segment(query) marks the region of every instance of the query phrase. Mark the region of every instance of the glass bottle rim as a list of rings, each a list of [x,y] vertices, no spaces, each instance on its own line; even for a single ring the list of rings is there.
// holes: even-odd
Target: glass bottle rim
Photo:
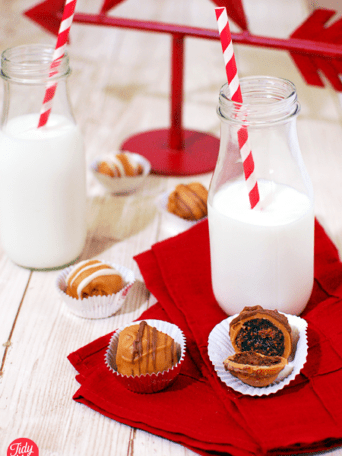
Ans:
[[[219,103],[217,109],[218,115],[222,121],[254,126],[267,126],[274,123],[284,122],[297,115],[300,110],[300,105],[297,99],[297,94],[295,85],[287,79],[268,76],[248,76],[240,79],[240,86],[243,99],[243,103],[234,102],[231,98],[228,83],[226,83],[221,87],[219,95]]]
[[[51,64],[53,59],[54,50],[54,46],[43,44],[28,44],[9,48],[3,51],[1,55],[1,77],[7,81],[25,84],[45,84],[48,80],[52,81],[67,77],[71,72],[68,54],[66,53],[61,57],[58,67],[53,70],[57,72],[51,77],[49,77]]]

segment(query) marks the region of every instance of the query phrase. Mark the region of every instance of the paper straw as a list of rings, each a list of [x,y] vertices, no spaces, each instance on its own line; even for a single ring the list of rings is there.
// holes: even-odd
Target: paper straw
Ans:
[[[235,58],[226,8],[224,7],[215,8],[218,27],[223,54],[228,84],[232,101],[239,103],[243,103],[243,102]],[[254,171],[254,161],[248,139],[248,132],[246,126],[242,126],[238,131],[238,142],[243,164],[245,179],[248,191],[250,205],[253,210],[259,204],[260,198],[257,181]]]
[[[76,4],[76,0],[66,0],[64,7],[63,14],[58,33],[57,41],[53,56],[49,74],[49,79],[58,73],[58,68],[61,62],[62,57],[63,57],[74,15]],[[46,88],[45,94],[39,120],[38,127],[39,128],[46,125],[52,108],[53,99],[57,88],[57,81],[48,81]]]

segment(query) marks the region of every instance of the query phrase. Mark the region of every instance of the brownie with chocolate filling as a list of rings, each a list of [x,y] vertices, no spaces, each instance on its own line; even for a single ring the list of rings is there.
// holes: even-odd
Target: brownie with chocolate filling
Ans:
[[[280,356],[287,359],[290,355],[292,350],[292,343],[291,328],[285,315],[281,314],[276,310],[270,310],[264,309],[260,306],[254,306],[252,307],[245,307],[241,313],[230,323],[230,336],[234,350],[237,352],[245,352],[252,351],[260,353],[266,356]]]

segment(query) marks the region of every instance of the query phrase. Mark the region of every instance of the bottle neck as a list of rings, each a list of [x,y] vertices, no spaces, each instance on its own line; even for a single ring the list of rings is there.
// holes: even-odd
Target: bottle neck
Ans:
[[[7,49],[1,54],[1,77],[6,81],[29,85],[46,84],[48,80],[58,81],[63,78],[66,78],[70,73],[69,58],[67,54],[60,58],[58,67],[54,67],[53,76],[50,78],[51,67],[54,51],[53,47],[41,44],[36,44],[32,45],[25,45]]]
[[[69,64],[69,58],[66,54],[59,60],[59,64],[53,67],[53,74],[51,77],[51,64],[53,60],[54,48],[50,46],[38,44],[15,47],[8,49],[1,54],[1,76],[4,82],[4,93],[1,123],[2,128],[13,118],[29,114],[36,115],[38,120],[41,111],[48,83],[56,83],[56,88],[52,102],[52,109],[50,117],[56,114],[63,116],[74,122],[71,106],[69,99],[67,87],[67,78],[71,72]]]
[[[293,83],[285,79],[263,76],[258,77],[247,77],[240,80],[243,103],[238,103],[231,100],[229,88],[228,84],[224,84],[221,88],[219,95],[219,104],[217,110],[218,115],[223,122],[231,122],[239,124],[261,127],[285,122],[297,115],[301,109],[297,99],[296,89]]]

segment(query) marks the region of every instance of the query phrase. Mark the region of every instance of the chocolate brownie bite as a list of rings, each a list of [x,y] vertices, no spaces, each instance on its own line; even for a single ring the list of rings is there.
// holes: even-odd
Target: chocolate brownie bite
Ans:
[[[224,362],[225,371],[226,370],[246,384],[256,387],[264,387],[273,383],[279,374],[287,364],[287,359],[280,356],[266,356],[253,351],[246,352],[240,352],[228,357]]]
[[[292,351],[292,338],[291,329],[286,316],[275,310],[270,310],[264,309],[260,306],[255,306],[251,307],[245,307],[241,313],[230,323],[230,336],[233,347],[236,352],[244,352],[253,351],[261,354],[265,356],[280,356],[286,359],[289,357]]]

